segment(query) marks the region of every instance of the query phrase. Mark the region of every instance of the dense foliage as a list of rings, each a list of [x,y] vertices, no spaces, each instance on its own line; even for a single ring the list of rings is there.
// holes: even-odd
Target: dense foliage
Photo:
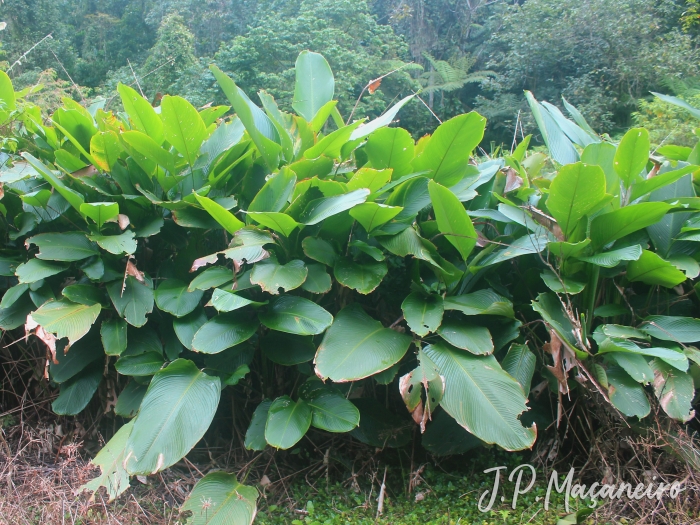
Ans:
[[[617,145],[595,133],[575,108],[565,103],[573,121],[554,106],[526,95],[554,164],[542,153],[528,153],[529,137],[500,159],[476,159],[471,155],[483,139],[487,119],[474,112],[457,115],[416,143],[406,129],[387,127],[416,97],[407,96],[378,118],[345,123],[335,100],[335,78],[323,56],[304,50],[296,60],[292,114],[280,109],[271,95],[260,91],[261,109],[216,65],[210,70],[231,105],[197,109],[182,97],[165,95],[156,109],[132,87],[118,86],[124,112],[114,113],[97,104],[86,108],[68,98],[50,117],[14,90],[8,75],[0,74],[6,168],[1,173],[4,247],[0,265],[7,287],[0,303],[0,327],[38,337],[47,347],[47,378],[61,389],[52,406],[57,414],[74,415],[86,408],[102,385],[118,393],[113,414],[129,419],[93,460],[103,473],[84,487],[94,491],[104,486],[112,499],[129,487],[129,476],[155,474],[182,459],[208,431],[225,388],[235,404],[253,403],[244,444],[249,450],[292,449],[312,428],[346,434],[375,447],[399,447],[408,443],[417,424],[426,450],[437,455],[461,453],[488,442],[512,451],[532,448],[539,432],[560,420],[566,400],[592,396],[620,417],[646,420],[656,399],[664,413],[681,424],[691,421],[700,361],[700,323],[692,280],[698,276],[698,200],[693,180],[700,148],[668,148],[651,155],[648,131],[632,128]],[[251,523],[255,514],[257,490],[240,484],[232,473],[214,472],[200,480],[182,510],[193,512],[195,523]],[[217,510],[202,517],[204,499]]]
[[[36,84],[42,71],[54,70],[61,80],[71,83],[70,96],[77,100],[105,97],[111,110],[120,106],[115,87],[121,82],[132,86],[153,102],[158,93],[183,96],[198,107],[211,102],[222,103],[208,65],[214,62],[248,93],[266,89],[284,105],[289,104],[293,85],[293,64],[300,50],[322,51],[338,76],[339,108],[346,114],[368,82],[404,64],[412,64],[386,78],[374,94],[364,97],[359,106],[361,115],[377,116],[396,99],[422,89],[425,102],[443,121],[472,109],[489,118],[488,140],[510,144],[520,113],[525,116],[522,89],[531,90],[539,99],[558,100],[562,94],[579,108],[592,125],[611,131],[628,128],[639,101],[650,99],[649,90],[662,91],[666,82],[698,75],[696,0],[526,0],[360,0],[202,0],[92,0],[78,3],[65,0],[6,0],[0,4],[0,20],[8,25],[0,32],[6,64],[1,66],[21,89]],[[404,110],[401,123],[416,137],[433,129],[436,120],[421,103]],[[533,123],[525,117],[526,132]]]

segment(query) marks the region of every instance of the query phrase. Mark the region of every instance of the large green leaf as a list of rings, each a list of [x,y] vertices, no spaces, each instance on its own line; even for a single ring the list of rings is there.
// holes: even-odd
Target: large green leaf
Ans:
[[[101,305],[95,304],[90,306],[74,303],[66,299],[55,301],[48,301],[32,314],[32,318],[48,332],[54,333],[58,339],[67,338],[71,345],[86,335],[96,320],[101,310]]]
[[[524,428],[518,418],[527,408],[525,395],[520,384],[502,369],[500,365],[493,356],[475,356],[440,343],[424,348],[425,353],[435,364],[440,373],[445,379],[445,390],[441,405],[457,422],[472,434],[488,443],[495,443],[507,450],[519,450],[530,448],[535,441],[537,432],[535,427]]]
[[[215,354],[246,341],[254,335],[257,329],[257,324],[238,312],[232,312],[218,315],[202,325],[196,333],[192,341],[192,350],[203,353],[210,354]]]
[[[258,492],[255,488],[238,483],[235,475],[219,471],[208,474],[198,481],[185,502],[180,509],[181,513],[192,512],[191,516],[185,521],[189,525],[252,525],[257,511],[256,503],[258,496]]]
[[[411,292],[404,300],[401,306],[405,320],[413,332],[422,337],[431,332],[435,332],[442,322],[444,309],[443,304],[443,298],[438,295],[428,295],[418,292]]]
[[[221,386],[219,378],[209,376],[199,370],[190,360],[178,359],[154,375],[142,402],[141,407],[126,445],[124,464],[129,474],[154,474],[174,464],[187,454],[202,437],[213,419],[220,397]]]
[[[256,195],[248,208],[248,212],[281,212],[286,206],[293,193],[297,178],[294,172],[290,169],[282,168],[279,172],[270,177]]]
[[[125,148],[136,160],[141,156],[146,159],[140,161],[148,163],[155,169],[155,165],[159,165],[173,175],[176,171],[175,165],[177,157],[176,153],[164,149],[152,138],[146,134],[139,131],[129,131],[121,133],[120,137],[125,145]]]
[[[525,95],[543,139],[553,159],[558,163],[564,165],[575,163],[579,158],[578,153],[568,136],[560,127],[550,111],[537,101],[534,97],[531,92],[526,90]]]
[[[369,234],[374,230],[385,224],[398,215],[404,209],[399,206],[389,206],[372,202],[367,202],[355,206],[349,211],[350,215],[362,225]]]
[[[186,100],[180,97],[166,95],[161,101],[161,115],[164,125],[164,137],[185,159],[189,166],[193,168],[201,146],[207,135],[207,129],[201,117],[195,108]]]
[[[297,288],[303,284],[307,277],[308,271],[303,261],[299,260],[293,260],[283,265],[279,264],[275,259],[270,258],[255,264],[250,277],[251,283],[260,285],[263,290],[271,294],[275,295],[279,294],[280,287],[286,292]]]
[[[324,332],[333,322],[333,316],[319,305],[307,299],[289,295],[285,295],[274,300],[267,311],[259,313],[260,322],[265,326],[273,330],[299,335],[315,335]]]
[[[655,315],[646,318],[645,322],[640,325],[639,329],[657,339],[682,343],[692,343],[700,341],[700,319],[688,317],[668,316]]]
[[[364,148],[373,168],[378,169],[392,168],[393,172],[392,177],[395,180],[404,175],[410,173],[410,164],[414,157],[414,142],[409,132],[404,129],[398,128],[384,128],[378,130],[370,136]]]
[[[476,245],[477,235],[471,220],[459,199],[448,189],[433,181],[429,181],[428,188],[439,230],[457,250],[465,262]]]
[[[331,267],[335,265],[338,255],[333,247],[329,242],[319,238],[311,237],[306,237],[302,242],[302,249],[307,257]]]
[[[295,403],[289,396],[283,396],[274,400],[269,408],[265,430],[265,438],[268,444],[279,449],[289,449],[302,439],[310,427],[312,419],[312,411],[310,406],[304,401],[300,399]]]
[[[236,113],[271,171],[278,168],[282,146],[270,138],[274,127],[271,121],[260,108],[254,105],[236,84],[216,66],[211,65],[210,69],[224,93],[231,103]]]
[[[117,163],[119,156],[122,152],[123,148],[119,141],[118,135],[113,131],[106,131],[93,136],[90,143],[90,152],[93,158],[97,163],[97,167],[107,172],[111,172],[113,166]]]
[[[122,319],[117,318],[117,319],[106,320],[102,322],[100,333],[105,354],[110,355],[120,355],[127,349],[127,323]]]
[[[177,317],[182,317],[190,313],[198,306],[204,292],[201,290],[188,291],[187,284],[177,279],[167,279],[160,284],[155,292],[155,302],[160,309],[169,313]]]
[[[610,400],[615,407],[623,414],[628,417],[635,417],[642,418],[648,415],[650,411],[650,406],[643,387],[633,379],[623,370],[617,367],[613,367],[606,371],[607,379],[609,384],[608,391]]]
[[[104,354],[93,332],[68,348],[66,353],[66,347],[61,340],[56,346],[56,362],[51,361],[49,367],[49,371],[52,381],[59,383],[63,383],[69,380],[85,369],[89,365],[94,362],[104,360]]]
[[[6,309],[10,307],[18,301],[29,289],[29,284],[18,284],[11,287],[6,290],[0,302],[0,309]]]
[[[338,433],[349,432],[358,426],[360,418],[359,410],[349,401],[332,388],[323,387],[317,379],[310,379],[300,390],[300,394],[312,409],[312,420],[311,425],[326,431]],[[318,387],[303,389],[312,382],[319,383]]]
[[[630,282],[640,281],[650,285],[659,285],[671,288],[680,284],[686,280],[686,275],[672,264],[660,257],[655,253],[644,249],[638,260],[629,262],[627,266],[627,277]]]
[[[203,308],[200,307],[196,309],[191,313],[181,318],[173,318],[173,329],[178,339],[187,349],[192,350],[192,344],[194,337],[197,332],[208,320]]]
[[[232,281],[234,276],[232,270],[222,267],[214,267],[204,271],[192,280],[188,286],[188,291],[201,290],[207,290],[211,288],[219,287]]]
[[[679,236],[686,220],[690,218],[690,213],[669,213],[656,223],[651,225],[647,228],[647,232],[651,240],[659,255],[666,257],[673,253],[674,242]],[[693,182],[693,178],[690,174],[672,183],[658,189],[649,196],[649,201],[656,202],[664,201],[668,202],[679,201],[685,198],[694,198],[696,195]],[[658,175],[650,180],[653,180],[664,175]]]
[[[654,373],[650,367],[645,356],[632,353],[622,352],[611,352],[606,354],[606,358],[619,366],[624,370],[636,381],[643,384],[649,384],[654,377]]]
[[[84,197],[74,190],[65,185],[61,179],[60,179],[40,161],[27,152],[21,154],[33,168],[67,201],[68,201],[73,208],[80,212],[80,207],[84,202]]]
[[[11,80],[7,74],[4,71],[0,73],[0,107],[2,108],[0,111],[0,124],[4,124],[8,119],[11,112],[17,109],[14,89]]]
[[[525,395],[528,396],[530,391],[531,383],[535,370],[537,358],[529,349],[527,345],[519,344],[512,344],[502,362],[503,369],[517,381],[521,386]]]
[[[27,245],[35,244],[40,250],[36,255],[37,259],[69,262],[81,260],[98,254],[99,250],[95,244],[89,240],[85,234],[78,232],[71,232],[67,233],[49,233],[36,235],[26,240]]]
[[[138,247],[134,232],[130,231],[126,231],[119,235],[91,235],[89,238],[105,250],[115,255],[130,254],[135,253]]]
[[[154,293],[151,288],[141,283],[134,276],[128,276],[124,282],[124,288],[121,280],[115,281],[107,285],[107,289],[110,297],[119,315],[123,317],[130,325],[137,327],[143,326],[146,322],[146,315],[152,312],[154,303]]]
[[[117,88],[121,98],[124,108],[128,115],[134,128],[144,133],[150,137],[158,144],[162,144],[164,138],[163,127],[163,123],[151,104],[132,88],[120,83]]]
[[[441,124],[432,135],[422,152],[413,162],[414,171],[430,171],[430,177],[438,183],[448,187],[453,185],[460,181],[468,169],[471,152],[478,146],[483,137],[486,122],[485,118],[473,111],[453,118]]]
[[[292,104],[293,109],[308,122],[311,122],[322,107],[333,99],[335,84],[334,76],[326,59],[320,54],[305,50],[300,53],[295,64],[296,79],[294,97]]]
[[[639,355],[654,357],[661,359],[665,362],[683,372],[687,371],[689,366],[688,359],[683,352],[669,348],[659,347],[650,347],[640,346],[629,340],[614,338],[608,338],[600,343],[599,347],[598,354],[601,355],[613,352],[620,352],[631,353]]]
[[[334,267],[334,275],[336,279],[341,285],[354,289],[363,294],[368,294],[374,291],[379,285],[388,271],[387,266],[385,262],[380,262],[361,264],[342,258],[339,258]]]
[[[360,204],[365,202],[370,193],[370,189],[363,188],[347,193],[330,197],[324,197],[313,200],[309,203],[299,217],[299,222],[308,225],[314,225],[319,223],[330,217],[352,208]]]
[[[129,476],[124,468],[124,451],[126,447],[126,442],[134,425],[133,420],[122,426],[97,454],[89,464],[101,468],[101,475],[81,486],[78,490],[88,490],[93,493],[89,499],[94,500],[96,492],[102,487],[107,488],[108,503],[110,503],[127,489],[129,488]]]
[[[456,310],[461,312],[466,315],[498,315],[513,318],[514,316],[513,304],[507,299],[499,295],[490,289],[486,289],[471,293],[462,295],[444,297],[444,306],[445,310]]]
[[[320,264],[307,264],[308,274],[306,279],[301,288],[306,291],[316,294],[323,294],[331,290],[332,285],[332,281],[324,266]]]
[[[245,438],[244,445],[247,450],[254,450],[258,451],[266,449],[267,443],[265,436],[265,429],[269,411],[272,401],[265,398],[257,407],[253,414],[249,428],[247,430]]]
[[[382,326],[380,322],[373,319],[358,306],[349,306],[339,312],[331,326],[327,331],[314,359],[317,376],[339,382],[359,380],[387,369],[399,361],[405,354],[411,342],[411,337]]]
[[[656,359],[651,362],[651,366],[654,372],[654,380],[653,382],[654,392],[662,408],[671,417],[685,423],[694,417],[695,412],[692,408],[692,404],[695,394],[695,389],[692,376],[676,369],[661,360]]]
[[[133,418],[137,413],[147,390],[148,384],[141,384],[135,380],[131,380],[123,390],[119,394],[114,410],[115,414],[127,418]]]
[[[246,225],[241,221],[232,213],[216,202],[206,197],[203,197],[194,192],[194,195],[199,204],[228,232],[233,235]]]
[[[591,246],[595,251],[613,241],[654,224],[664,217],[672,206],[662,202],[648,202],[629,206],[596,216],[591,222],[590,235],[592,241]]]
[[[161,353],[155,352],[148,352],[140,355],[132,355],[120,357],[115,364],[115,368],[121,375],[138,376],[149,376],[158,372],[162,367],[165,361]]]
[[[292,217],[283,213],[275,212],[249,212],[248,215],[256,222],[262,225],[280,233],[288,238],[299,225]]]
[[[338,159],[341,155],[342,148],[347,144],[352,134],[364,121],[360,120],[348,125],[342,127],[322,138],[314,145],[304,152],[304,157],[308,159],[315,159],[323,156],[333,159]]]
[[[581,260],[601,267],[612,268],[616,266],[623,261],[637,261],[641,256],[643,251],[641,245],[634,245],[601,253],[592,256],[584,257],[577,257]]]
[[[116,217],[119,213],[119,207],[118,203],[110,202],[98,202],[94,203],[85,203],[80,206],[80,212],[94,221],[97,225],[98,229],[101,229],[104,223]]]
[[[235,293],[217,288],[213,291],[211,299],[207,306],[213,306],[218,312],[230,312],[251,304],[261,305],[265,303],[257,303],[241,296]]]
[[[91,400],[101,381],[103,373],[103,368],[100,364],[96,364],[89,367],[85,370],[64,383],[61,384],[59,396],[53,401],[52,406],[53,412],[59,415],[75,415],[81,412]]]
[[[625,186],[628,187],[633,184],[644,169],[649,159],[650,151],[650,143],[649,134],[647,130],[643,128],[632,128],[625,134],[618,147],[615,156],[613,165],[615,170]]]
[[[402,107],[405,105],[415,97],[415,95],[409,95],[400,100],[387,110],[380,116],[367,123],[360,126],[351,133],[350,140],[353,141],[361,139],[370,135],[379,129],[390,125]]]
[[[579,221],[596,207],[604,199],[606,192],[606,182],[604,173],[599,166],[589,166],[579,162],[563,166],[550,185],[547,207],[551,214],[555,218],[563,233],[568,238],[576,227]]]
[[[450,319],[444,321],[438,330],[438,333],[442,338],[453,346],[469,352],[476,355],[488,355],[494,352],[494,345],[489,331],[486,327],[475,325],[471,325],[461,321]]]

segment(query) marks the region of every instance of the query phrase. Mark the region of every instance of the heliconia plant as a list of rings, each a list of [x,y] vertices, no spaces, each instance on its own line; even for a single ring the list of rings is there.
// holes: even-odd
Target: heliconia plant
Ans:
[[[269,94],[260,92],[261,108],[215,65],[210,69],[231,105],[197,109],[181,97],[165,96],[157,109],[130,86],[118,86],[123,112],[106,111],[104,102],[86,108],[69,99],[50,117],[15,93],[8,77],[0,72],[1,121],[16,139],[21,155],[10,152],[0,176],[5,247],[0,257],[0,271],[8,285],[0,303],[0,327],[38,337],[46,347],[48,377],[61,391],[52,406],[55,414],[76,415],[87,407],[105,380],[120,389],[113,413],[128,420],[93,460],[103,473],[83,487],[94,492],[104,486],[111,501],[128,488],[130,476],[154,474],[180,461],[208,431],[225,388],[238,400],[251,395],[254,407],[244,441],[249,450],[293,448],[311,428],[350,435],[377,448],[405,445],[418,425],[425,448],[434,455],[460,453],[485,443],[515,451],[533,447],[544,412],[536,403],[561,407],[563,398],[582,391],[598,396],[622,417],[646,417],[653,394],[669,418],[689,421],[700,369],[700,321],[691,314],[697,306],[691,281],[699,275],[700,204],[693,180],[699,164],[697,148],[681,160],[652,153],[645,129],[633,129],[617,144],[596,134],[577,110],[565,102],[573,122],[552,105],[527,96],[554,164],[542,153],[528,153],[529,136],[513,151],[495,159],[472,156],[484,135],[486,119],[474,112],[453,117],[416,142],[407,130],[389,126],[414,95],[402,99],[378,118],[345,123],[335,106],[333,73],[322,55],[305,51],[299,56],[292,114],[281,110]],[[182,510],[192,512],[192,523],[253,523],[258,492],[225,472],[213,472],[199,481]],[[393,412],[371,394],[376,384],[387,385],[406,408]],[[204,496],[212,505],[204,516],[199,503]]]

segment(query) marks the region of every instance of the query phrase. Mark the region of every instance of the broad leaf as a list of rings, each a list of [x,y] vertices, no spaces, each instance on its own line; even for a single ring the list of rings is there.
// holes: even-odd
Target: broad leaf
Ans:
[[[374,230],[385,224],[398,215],[404,209],[399,206],[389,206],[372,202],[368,202],[357,205],[349,211],[350,215],[362,225],[369,234]]]
[[[311,237],[306,237],[302,242],[302,248],[306,256],[325,265],[333,267],[338,259],[338,255],[333,247],[329,242],[319,238]]]
[[[124,108],[128,115],[134,128],[144,133],[153,139],[157,144],[161,144],[164,140],[163,123],[159,116],[148,101],[141,96],[132,88],[120,83],[117,88],[121,98]]]
[[[308,270],[302,260],[293,260],[284,265],[279,264],[275,259],[267,259],[256,263],[251,274],[251,283],[260,285],[263,290],[271,294],[275,295],[279,294],[280,287],[286,292],[297,288],[303,284],[307,276]]]
[[[345,308],[338,313],[332,325],[327,331],[314,359],[317,376],[339,382],[359,380],[387,369],[399,361],[405,354],[411,342],[411,337],[384,327],[365,313],[358,305]]]
[[[127,323],[122,319],[117,318],[117,319],[106,320],[102,322],[100,333],[105,354],[110,355],[120,355],[127,349]]]
[[[273,362],[285,366],[291,366],[307,362],[312,360],[316,352],[316,348],[311,337],[301,336],[272,330],[260,340],[260,347],[265,356]]]
[[[172,314],[176,317],[182,317],[193,311],[199,304],[204,292],[201,290],[188,291],[187,284],[177,279],[167,279],[160,284],[155,292],[155,301],[158,307],[162,310]]]
[[[269,411],[272,401],[266,399],[259,404],[253,414],[249,428],[247,430],[245,438],[244,445],[247,450],[253,450],[260,451],[265,449],[267,445],[267,441],[265,439],[265,428]]]
[[[246,341],[254,335],[257,329],[257,324],[243,315],[237,312],[232,312],[218,315],[207,322],[197,331],[192,342],[192,350],[203,353],[210,354],[215,354]]]
[[[85,203],[80,206],[80,212],[84,215],[93,220],[97,225],[98,229],[101,229],[104,223],[116,217],[119,213],[119,207],[118,203],[102,202],[96,203]]]
[[[502,362],[503,369],[517,381],[521,386],[525,395],[528,396],[530,391],[531,383],[535,371],[536,363],[536,356],[529,349],[527,345],[516,344],[512,344]]]
[[[306,291],[316,294],[322,294],[330,291],[332,284],[331,278],[322,264],[307,264],[308,271],[308,275],[301,288]]]
[[[269,408],[265,430],[265,438],[268,444],[276,448],[285,450],[290,448],[303,438],[311,425],[312,417],[312,412],[311,408],[307,403],[300,399],[296,403],[288,396],[283,396],[274,400]]]
[[[443,314],[444,310],[442,297],[438,295],[428,295],[418,292],[411,292],[404,300],[401,306],[405,320],[413,332],[422,337],[431,332],[435,332],[442,322]]]
[[[648,202],[624,207],[595,217],[591,222],[590,235],[592,241],[591,246],[595,251],[613,241],[654,224],[664,217],[672,206],[662,202]]]
[[[306,401],[312,410],[312,420],[311,425],[315,427],[329,432],[340,433],[349,432],[359,425],[360,418],[360,414],[358,409],[349,401],[343,396],[334,392],[321,390],[316,392]]]
[[[64,383],[61,384],[59,396],[53,402],[51,406],[54,413],[58,415],[75,415],[81,412],[89,403],[97,389],[102,379],[103,371],[103,367],[98,364],[89,367],[85,370]]]
[[[132,254],[136,252],[137,248],[137,242],[134,238],[135,234],[131,231],[126,231],[119,235],[111,235],[107,236],[103,235],[94,235],[90,236],[90,240],[94,241],[103,249],[115,255]]]
[[[123,317],[130,325],[137,327],[143,326],[146,322],[146,315],[152,312],[154,303],[154,294],[152,289],[144,284],[140,283],[137,279],[132,276],[127,276],[123,290],[121,279],[108,284],[107,289],[110,297],[119,315]]]
[[[228,232],[233,235],[246,225],[241,221],[232,213],[214,201],[206,197],[201,196],[194,192],[194,195],[200,205]]]
[[[694,343],[700,341],[700,319],[688,317],[662,316],[658,315],[647,317],[644,323],[639,326],[640,330],[660,340],[671,341],[681,343]]]
[[[627,266],[627,277],[630,282],[640,281],[650,285],[659,285],[671,288],[680,284],[686,280],[686,275],[669,262],[664,260],[655,253],[644,249],[638,260],[629,262]]]
[[[513,304],[507,299],[501,296],[489,289],[486,289],[468,294],[444,297],[444,306],[445,310],[457,310],[466,315],[497,315],[514,318]]]
[[[378,169],[384,169],[389,168],[393,169],[392,179],[396,180],[403,175],[410,173],[411,168],[410,164],[414,157],[414,142],[409,132],[404,129],[398,128],[383,128],[378,130],[369,137],[365,147],[365,151],[373,168]]]
[[[248,214],[253,220],[262,225],[280,233],[286,237],[289,237],[298,226],[301,226],[287,214],[275,212],[248,212]]]
[[[446,341],[455,347],[469,352],[476,355],[488,355],[494,352],[494,345],[489,330],[483,326],[473,325],[451,319],[444,321],[438,330],[438,334]]]
[[[201,290],[206,290],[219,287],[232,281],[234,277],[234,274],[232,270],[222,267],[214,267],[206,270],[193,279],[188,286],[188,291]]]
[[[161,115],[164,125],[164,137],[185,159],[189,166],[193,168],[201,146],[207,135],[206,127],[201,117],[195,108],[186,100],[180,97],[166,95],[161,101]]]
[[[650,412],[650,406],[643,387],[633,379],[621,368],[613,367],[606,371],[607,379],[609,384],[608,391],[610,400],[615,407],[623,414],[628,417],[635,417],[642,418],[647,416]]]
[[[192,350],[192,343],[195,335],[198,331],[208,320],[203,308],[200,307],[196,309],[188,315],[181,318],[173,318],[173,329],[178,339],[187,349]]]
[[[693,379],[689,374],[680,371],[670,366],[661,360],[655,359],[651,363],[654,373],[654,380],[653,382],[654,392],[663,410],[671,417],[685,423],[694,417],[695,412],[692,408],[692,404],[695,394],[695,389]]]
[[[292,108],[308,122],[311,122],[322,107],[333,99],[335,84],[334,76],[328,63],[322,55],[305,50],[300,53],[295,64],[296,80]]]
[[[207,306],[213,306],[218,312],[230,312],[241,308],[251,304],[259,305],[264,303],[257,303],[247,299],[235,293],[219,289],[215,289],[212,294],[212,297]]]
[[[202,437],[212,421],[219,402],[221,386],[219,378],[209,376],[199,370],[190,360],[178,359],[154,375],[142,402],[141,407],[126,445],[124,464],[129,474],[154,474],[174,464],[187,454]]]
[[[274,300],[268,310],[259,314],[260,323],[273,330],[299,335],[315,335],[324,332],[334,322],[331,314],[315,303],[303,298],[289,295],[285,295]]]
[[[457,250],[465,262],[476,245],[477,235],[471,220],[459,199],[448,189],[430,180],[428,187],[432,204],[439,230]]]
[[[650,149],[650,143],[648,131],[643,128],[632,128],[625,134],[618,147],[615,156],[613,165],[615,170],[625,186],[629,187],[636,181],[638,177],[645,168],[649,159]]]
[[[86,335],[96,320],[101,310],[101,306],[97,304],[91,306],[74,303],[66,299],[47,302],[32,314],[32,318],[48,332],[54,333],[58,339],[66,337],[71,345]]]
[[[131,380],[123,390],[119,394],[114,410],[115,414],[127,418],[133,418],[137,413],[147,390],[148,385],[141,384],[134,380]]]
[[[338,259],[334,267],[334,275],[336,279],[341,285],[354,289],[363,294],[368,294],[374,291],[379,285],[388,271],[386,263],[382,262],[360,264],[344,259]]]
[[[487,443],[495,443],[507,450],[520,450],[531,447],[536,438],[536,427],[524,428],[518,418],[527,408],[525,395],[520,384],[503,370],[493,356],[475,356],[439,343],[424,348],[425,353],[435,364],[441,375],[445,376],[445,390],[441,405],[457,422],[471,433]]]
[[[581,260],[601,267],[612,268],[616,266],[623,261],[637,261],[641,256],[643,251],[641,245],[635,245],[627,247],[600,253],[589,257],[577,257]]]
[[[289,200],[293,194],[297,178],[293,171],[282,167],[279,172],[271,176],[256,195],[248,208],[248,212],[281,212],[287,205]]]
[[[328,218],[350,209],[357,205],[365,202],[370,192],[367,188],[362,188],[348,193],[329,197],[324,197],[313,200],[309,203],[299,217],[300,222],[307,225],[314,225],[319,223]]]
[[[350,136],[350,140],[352,141],[361,139],[370,135],[379,129],[384,127],[390,125],[395,118],[401,108],[415,97],[415,95],[409,95],[396,103],[379,117],[355,129]]]
[[[36,255],[37,259],[69,262],[81,260],[90,257],[99,253],[97,246],[87,238],[85,234],[78,232],[72,232],[68,233],[49,233],[36,235],[26,240],[27,245],[35,244],[40,250]]]
[[[187,525],[252,525],[257,511],[256,503],[258,496],[258,491],[254,488],[237,482],[236,475],[218,471],[211,472],[199,480],[180,509],[180,513],[191,512],[191,516],[187,521]]]

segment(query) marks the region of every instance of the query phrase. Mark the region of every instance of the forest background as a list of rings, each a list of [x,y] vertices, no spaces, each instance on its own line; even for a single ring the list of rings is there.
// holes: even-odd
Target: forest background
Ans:
[[[303,48],[323,53],[335,73],[341,113],[348,115],[366,83],[400,67],[372,95],[364,97],[356,113],[375,117],[400,97],[422,90],[422,98],[440,120],[474,109],[490,120],[485,143],[511,144],[516,127],[525,134],[531,124],[522,90],[531,90],[538,99],[557,101],[562,96],[579,108],[595,129],[613,132],[638,124],[651,128],[653,143],[691,141],[692,118],[666,104],[651,101],[650,90],[671,93],[696,103],[700,102],[700,49],[700,2],[696,0],[171,0],[4,0],[0,5],[0,19],[6,24],[0,33],[2,69],[9,73],[17,89],[41,83],[46,86],[33,101],[51,110],[66,95],[83,102],[100,96],[108,99],[108,110],[121,103],[115,92],[118,82],[129,84],[153,101],[164,94],[181,95],[197,106],[225,102],[207,66],[214,62],[249,94],[265,88],[285,107],[291,102],[294,80],[294,62]],[[433,129],[437,121],[423,104],[404,109],[400,124],[418,136]]]

